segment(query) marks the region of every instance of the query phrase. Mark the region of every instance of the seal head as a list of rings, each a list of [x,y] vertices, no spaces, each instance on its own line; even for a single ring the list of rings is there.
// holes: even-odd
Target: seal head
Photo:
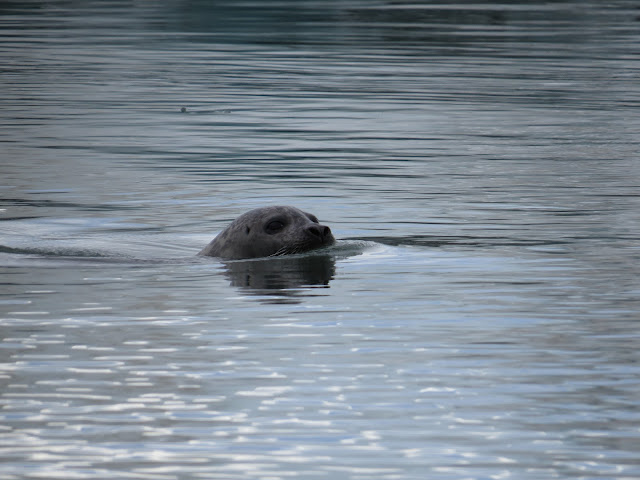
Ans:
[[[252,210],[242,215],[235,220],[206,246],[198,255],[213,256],[231,260],[265,257],[301,253],[333,244],[335,240],[329,227],[320,224],[315,216],[290,206],[270,206]]]

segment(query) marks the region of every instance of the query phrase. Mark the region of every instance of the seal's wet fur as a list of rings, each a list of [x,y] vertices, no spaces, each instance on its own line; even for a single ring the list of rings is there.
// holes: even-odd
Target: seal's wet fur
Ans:
[[[329,227],[320,224],[315,216],[290,206],[270,206],[255,209],[243,214],[235,220],[202,250],[198,255],[212,256],[231,260],[285,255],[304,252],[333,244],[335,240]]]

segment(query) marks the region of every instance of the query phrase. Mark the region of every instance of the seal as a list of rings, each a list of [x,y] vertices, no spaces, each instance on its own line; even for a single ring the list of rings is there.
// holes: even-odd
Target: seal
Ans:
[[[198,255],[212,256],[230,260],[256,258],[300,253],[330,245],[334,243],[335,239],[329,227],[320,224],[315,216],[291,206],[269,206],[252,210],[242,215],[236,219],[207,245]]]

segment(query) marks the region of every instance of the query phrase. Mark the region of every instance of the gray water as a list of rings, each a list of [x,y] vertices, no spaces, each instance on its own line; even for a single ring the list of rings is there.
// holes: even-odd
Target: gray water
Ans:
[[[464,479],[640,479],[640,267],[640,10],[634,1],[455,3],[370,1],[176,2],[93,1],[3,2],[0,8],[0,334],[0,479]],[[326,251],[287,258],[225,263],[195,254],[238,214],[266,204],[291,204],[317,215],[339,241]]]

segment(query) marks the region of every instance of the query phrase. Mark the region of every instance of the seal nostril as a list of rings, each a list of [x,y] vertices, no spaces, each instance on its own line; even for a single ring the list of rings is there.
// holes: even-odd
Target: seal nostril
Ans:
[[[307,232],[314,237],[315,237],[323,243],[332,237],[331,231],[329,227],[320,225],[311,225],[307,227]]]
[[[323,232],[321,228],[316,225],[312,225],[307,228],[308,232],[312,235],[321,239],[323,238]]]

